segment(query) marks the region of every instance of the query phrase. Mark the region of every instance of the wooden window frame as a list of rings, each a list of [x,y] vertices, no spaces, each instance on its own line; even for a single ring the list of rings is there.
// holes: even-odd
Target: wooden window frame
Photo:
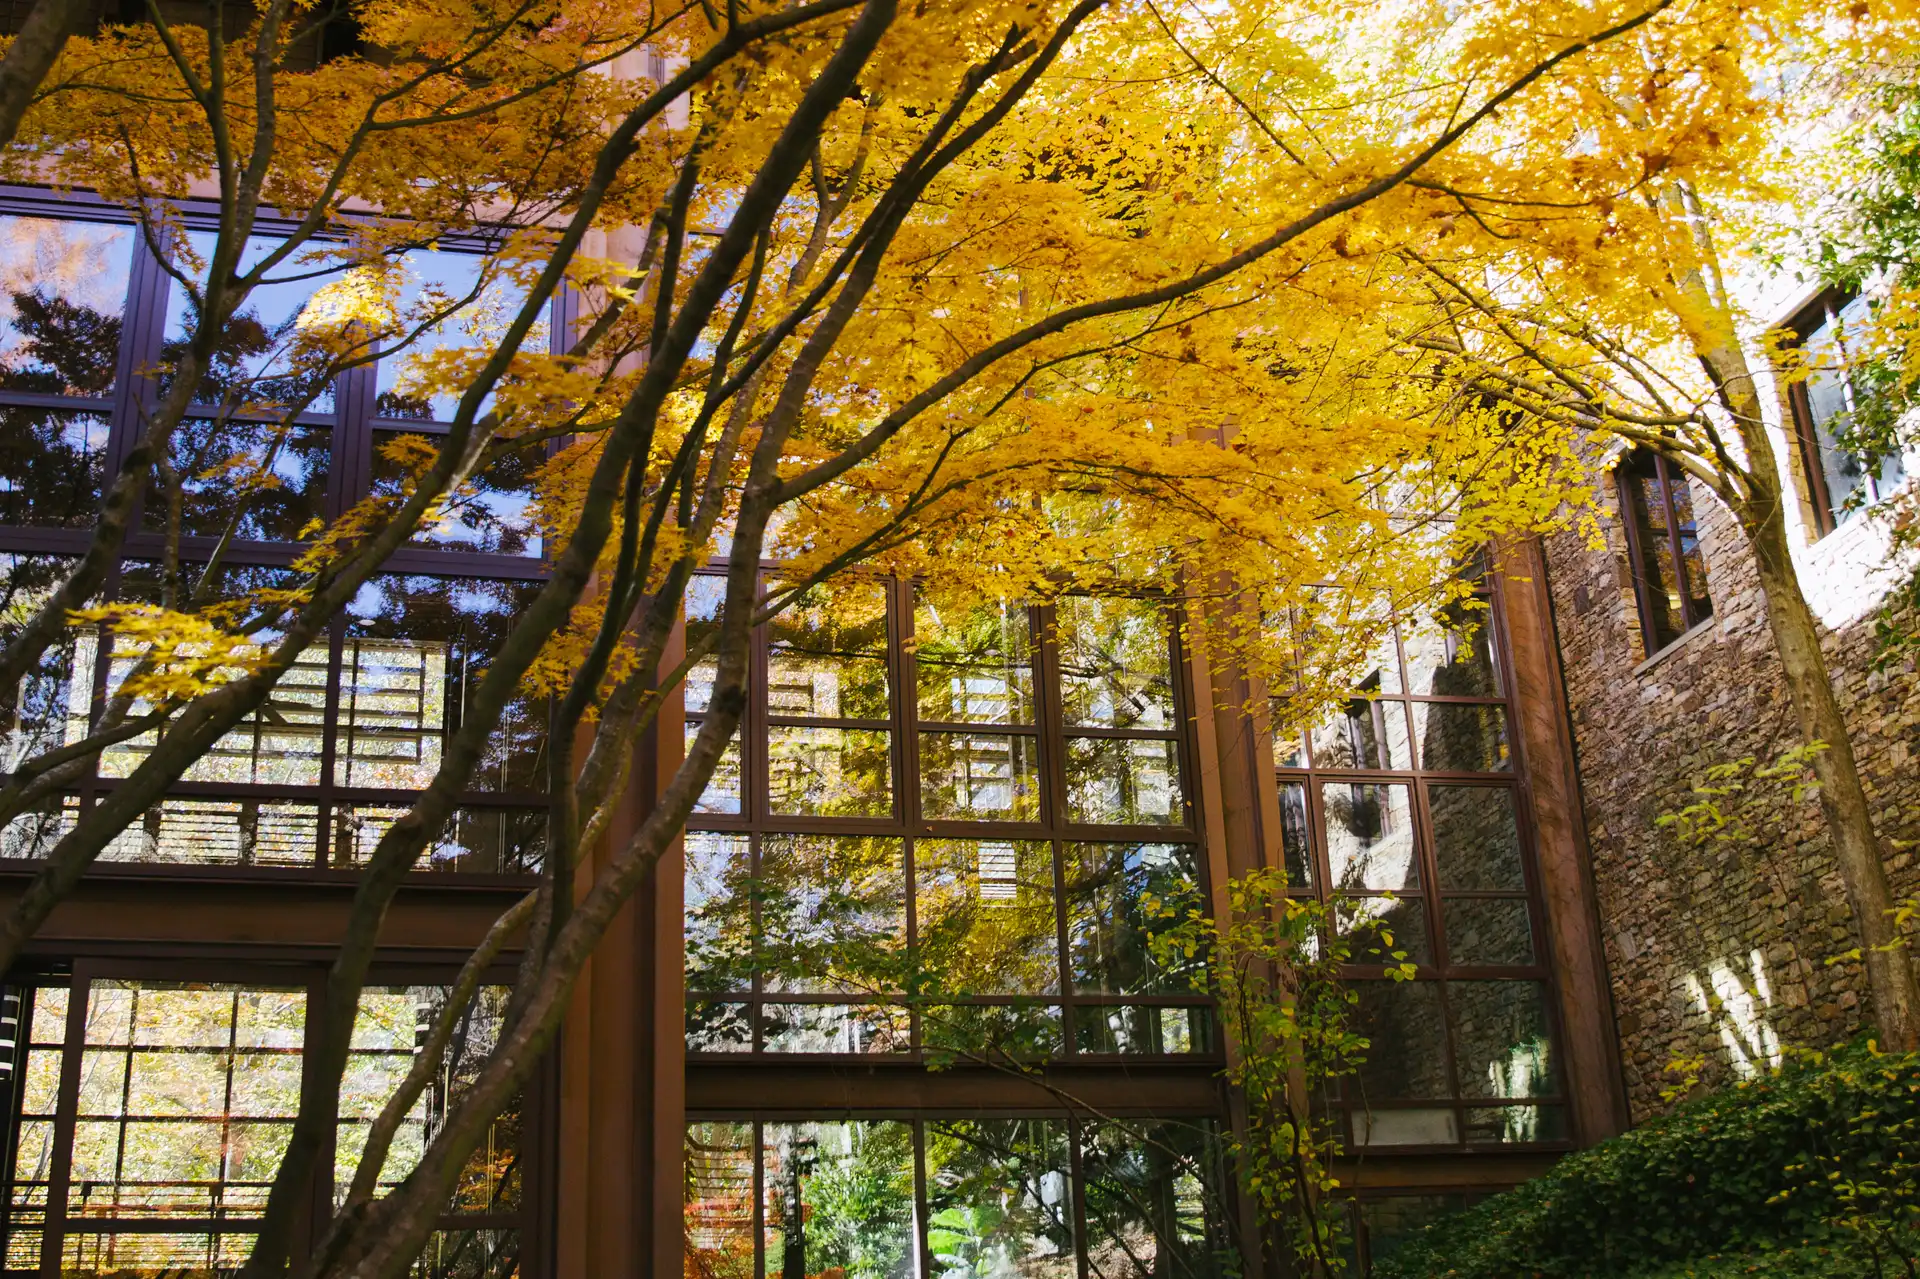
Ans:
[[[1714,616],[1708,583],[1698,583],[1707,608],[1700,609],[1690,586],[1673,496],[1676,484],[1690,484],[1690,478],[1655,449],[1639,448],[1630,451],[1615,469],[1616,485],[1627,540],[1638,616],[1645,655],[1651,658]],[[1662,640],[1653,602],[1660,585],[1647,579],[1648,554],[1653,548],[1645,543],[1645,511],[1633,480],[1645,477],[1636,467],[1649,463],[1660,488],[1668,552],[1676,574],[1675,586],[1680,600],[1681,628],[1677,633]],[[1698,536],[1697,515],[1693,522]]]

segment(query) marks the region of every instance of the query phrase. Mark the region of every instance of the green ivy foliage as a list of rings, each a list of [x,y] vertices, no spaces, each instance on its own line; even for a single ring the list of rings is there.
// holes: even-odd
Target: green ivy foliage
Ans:
[[[1374,1268],[1380,1279],[1720,1279],[1729,1276],[1912,1274],[1920,1199],[1920,1054],[1882,1055],[1867,1044],[1792,1060],[1780,1071],[1695,1100],[1632,1131],[1563,1160],[1552,1172],[1435,1225]]]

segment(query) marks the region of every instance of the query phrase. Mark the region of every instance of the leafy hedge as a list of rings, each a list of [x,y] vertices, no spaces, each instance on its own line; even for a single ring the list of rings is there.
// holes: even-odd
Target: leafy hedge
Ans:
[[[1855,1253],[1858,1232],[1832,1225],[1837,1218],[1860,1217],[1870,1232],[1897,1223],[1904,1237],[1920,1187],[1920,1054],[1884,1055],[1856,1046],[1789,1064],[1780,1071],[1694,1101],[1633,1131],[1563,1160],[1552,1172],[1431,1227],[1374,1268],[1380,1279],[1584,1279],[1658,1271],[1661,1276],[1820,1273],[1779,1268],[1765,1256],[1809,1246],[1808,1257]],[[1728,1253],[1747,1254],[1757,1265],[1741,1269]]]

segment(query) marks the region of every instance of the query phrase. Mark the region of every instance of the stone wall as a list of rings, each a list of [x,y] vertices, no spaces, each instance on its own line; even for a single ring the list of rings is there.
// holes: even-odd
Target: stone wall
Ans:
[[[1691,845],[1656,819],[1690,802],[1690,788],[1710,767],[1750,756],[1767,763],[1797,741],[1753,566],[1730,515],[1696,484],[1694,494],[1716,616],[1650,659],[1642,647],[1623,530],[1610,509],[1603,552],[1572,532],[1549,540],[1546,550],[1628,1093],[1636,1122],[1660,1108],[1675,1059],[1706,1058],[1701,1082],[1714,1083],[1778,1056],[1782,1044],[1827,1045],[1859,1029],[1866,991],[1858,963],[1825,961],[1857,945],[1815,798],[1795,804],[1782,784],[1761,784],[1748,801],[1727,806],[1746,835]],[[1817,612],[1832,625],[1825,642],[1900,896],[1920,895],[1920,866],[1896,841],[1920,841],[1920,681],[1911,662],[1882,675],[1871,672],[1875,602],[1891,580],[1875,528],[1855,523],[1806,548],[1800,570]]]

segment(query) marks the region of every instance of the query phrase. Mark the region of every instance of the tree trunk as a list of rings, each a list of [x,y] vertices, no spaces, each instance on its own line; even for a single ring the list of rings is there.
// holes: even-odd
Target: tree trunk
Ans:
[[[1892,918],[1894,904],[1872,818],[1846,725],[1820,648],[1816,621],[1799,587],[1778,502],[1747,528],[1766,599],[1768,620],[1803,741],[1825,745],[1811,760],[1834,853],[1861,941],[1874,1021],[1886,1046],[1904,1051],[1920,1047],[1920,997],[1911,960]]]
[[[37,0],[18,33],[0,61],[0,147],[10,145],[43,80],[67,42],[93,10],[95,0]]]

